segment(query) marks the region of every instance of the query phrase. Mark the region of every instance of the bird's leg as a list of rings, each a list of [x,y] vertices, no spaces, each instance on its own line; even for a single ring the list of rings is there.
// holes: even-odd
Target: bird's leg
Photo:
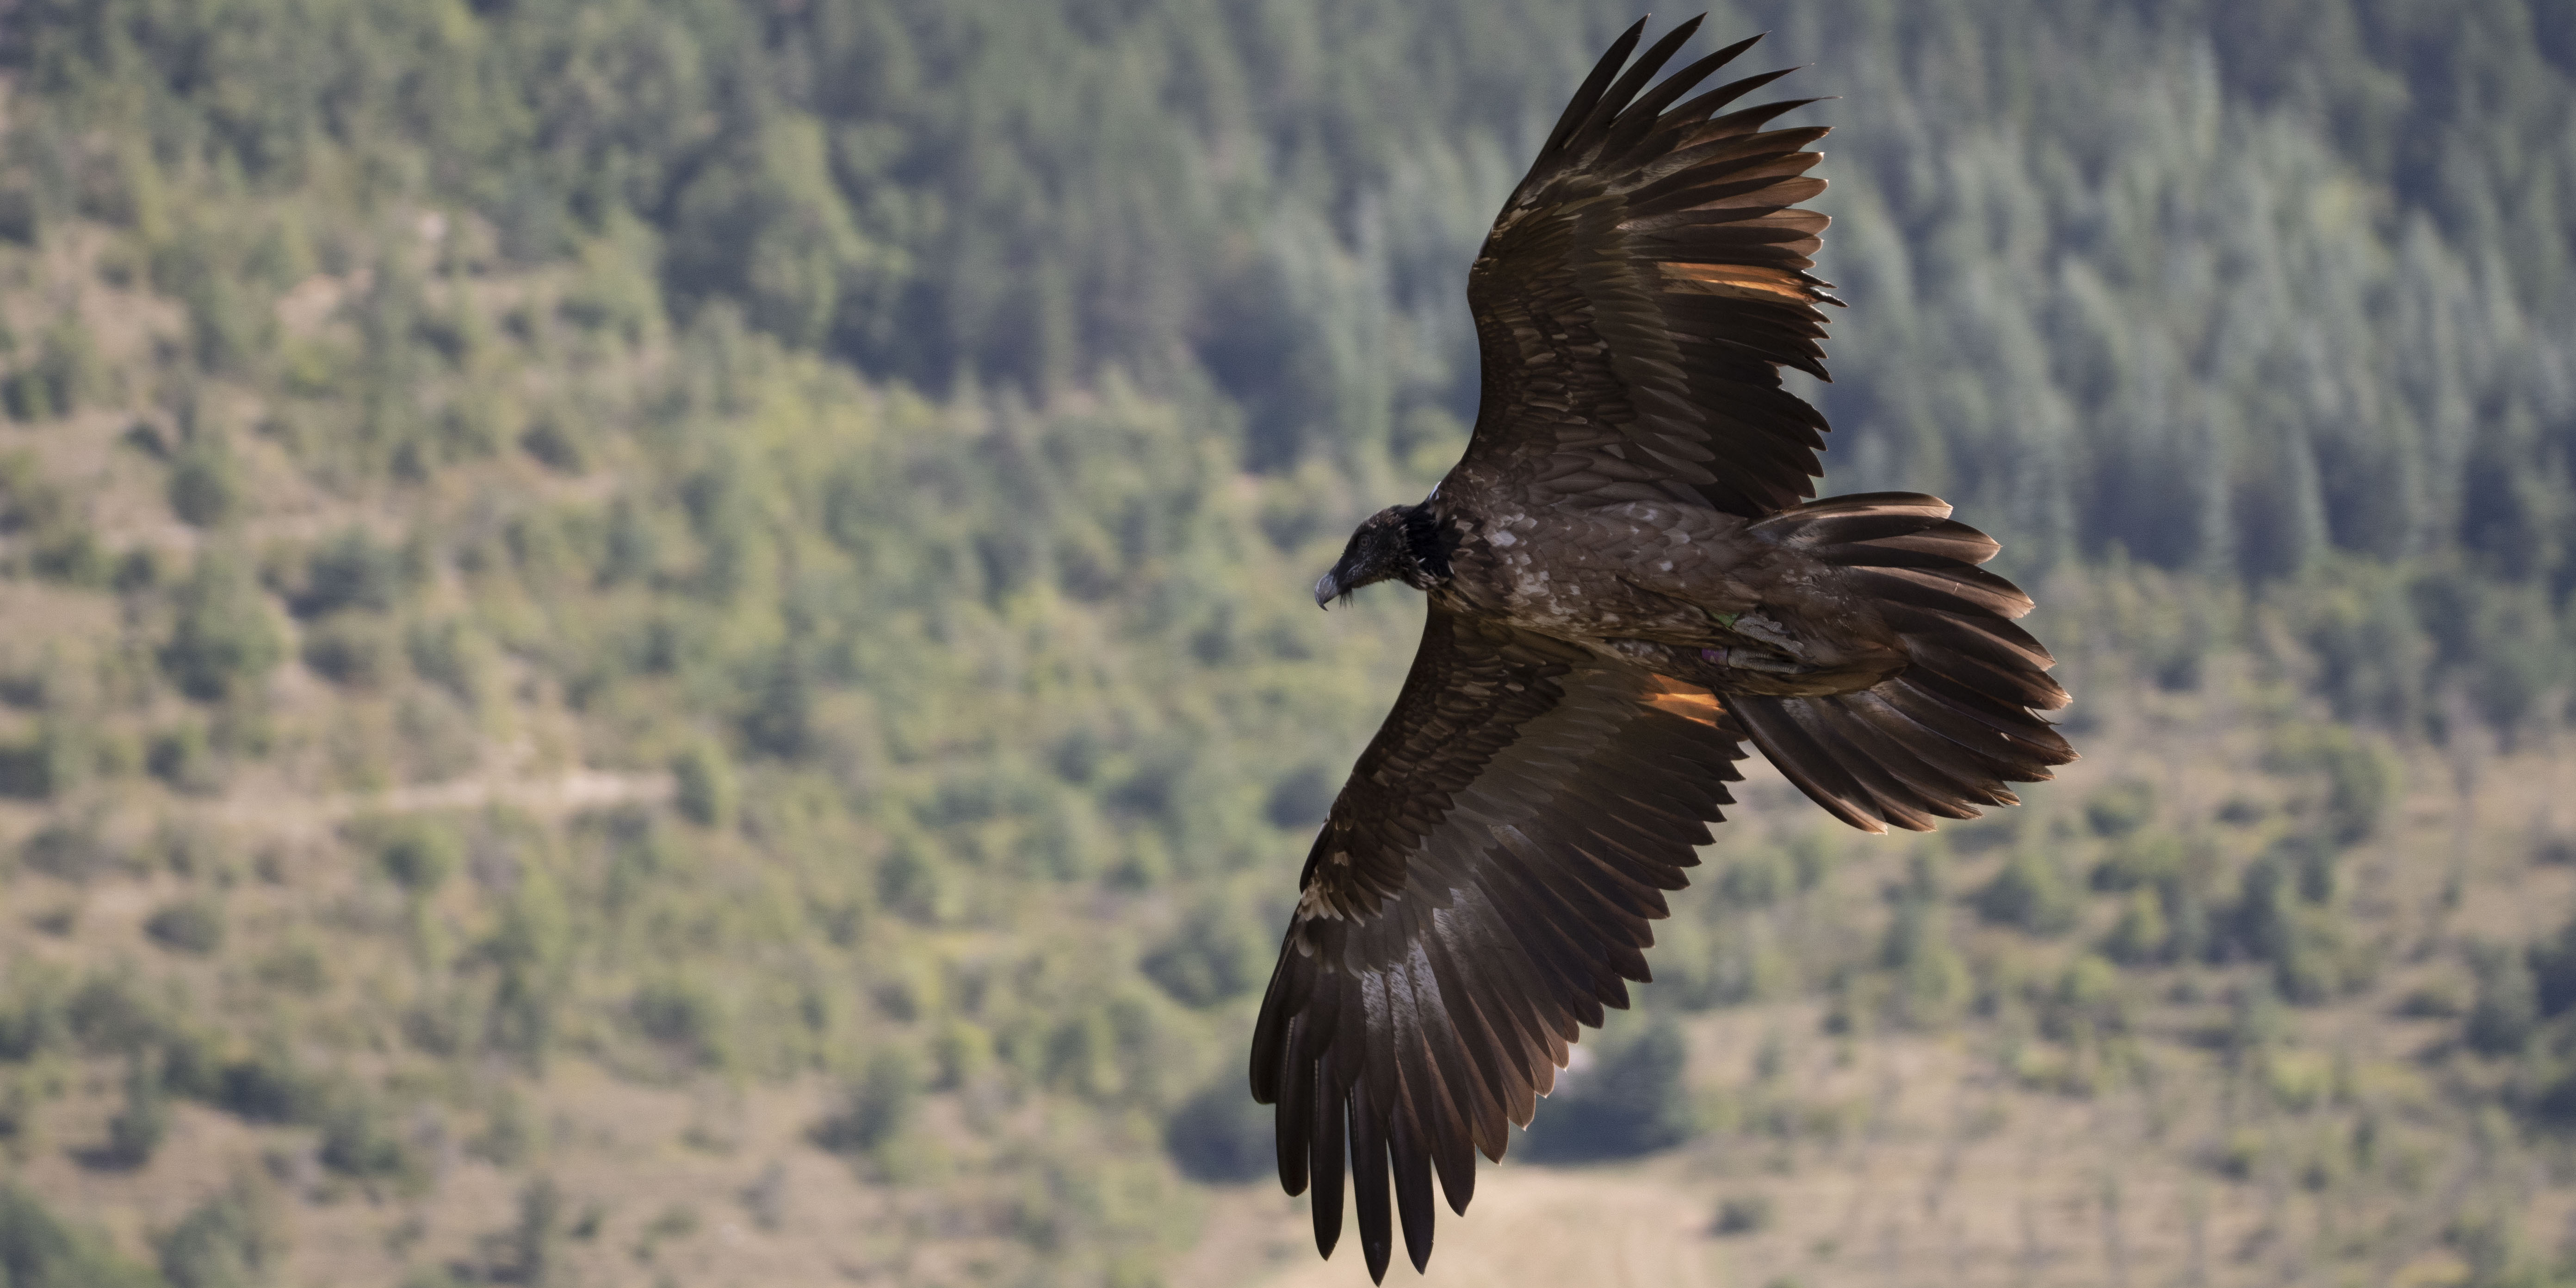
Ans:
[[[1807,645],[1771,616],[1757,609],[1737,613],[1709,614],[1725,635],[1761,646],[1772,654],[1794,659],[1805,658],[1808,653]]]
[[[1700,660],[1721,668],[1746,670],[1785,675],[1809,674],[1818,668],[1754,648],[1732,646],[1716,648],[1699,648],[1697,653]]]
[[[1755,644],[1740,643],[1714,647],[1677,646],[1647,639],[1622,638],[1601,641],[1602,647],[1615,654],[1665,674],[1706,684],[1717,675],[1746,672],[1795,677],[1818,669]]]
[[[1599,641],[1605,651],[1660,674],[1716,691],[1772,696],[1815,696],[1849,692],[1870,686],[1886,678],[1888,670],[1856,665],[1818,665],[1787,656],[1754,642],[1719,646],[1676,646],[1643,639],[1624,638]]]

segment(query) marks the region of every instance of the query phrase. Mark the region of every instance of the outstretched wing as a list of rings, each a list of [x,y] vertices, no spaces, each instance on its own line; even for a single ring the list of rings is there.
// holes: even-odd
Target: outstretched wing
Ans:
[[[1662,891],[1680,889],[1737,772],[1740,734],[1708,693],[1600,658],[1556,640],[1434,610],[1402,694],[1333,807],[1304,870],[1301,898],[1259,1016],[1250,1065],[1254,1097],[1276,1106],[1281,1181],[1292,1195],[1312,1184],[1317,1247],[1328,1257],[1340,1231],[1345,1159],[1352,1174],[1363,1247],[1373,1276],[1383,1275],[1390,1249],[1390,1189],[1417,1270],[1432,1250],[1432,1175],[1461,1214],[1473,1191],[1475,1150],[1499,1161],[1510,1124],[1526,1126],[1583,1025],[1600,1025],[1604,1006],[1626,1006],[1625,980],[1645,981],[1650,921],[1667,915]]]
[[[1471,444],[1454,478],[1542,503],[1615,504],[1636,500],[1685,500],[1753,518],[1812,497],[1826,420],[1780,384],[1781,366],[1824,377],[1820,303],[1838,303],[1808,271],[1828,218],[1794,206],[1826,186],[1804,173],[1822,157],[1804,149],[1827,129],[1763,130],[1773,118],[1810,100],[1772,103],[1718,116],[1718,109],[1787,72],[1756,74],[1674,106],[1676,101],[1759,37],[1694,62],[1641,95],[1643,87],[1697,27],[1698,19],[1675,29],[1620,75],[1644,22],[1616,42],[1577,92],[1492,230],[1471,273],[1469,300],[1482,348],[1482,404]]]

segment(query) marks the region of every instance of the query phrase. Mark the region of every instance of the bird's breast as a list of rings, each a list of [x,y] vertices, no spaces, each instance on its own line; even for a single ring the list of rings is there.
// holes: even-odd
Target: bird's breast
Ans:
[[[1638,505],[1586,511],[1539,508],[1492,512],[1458,520],[1462,539],[1452,555],[1452,578],[1443,590],[1454,610],[1569,639],[1592,639],[1639,634],[1691,636],[1705,630],[1711,606],[1721,610],[1742,594],[1725,573],[1731,559],[1708,519],[1662,507]]]

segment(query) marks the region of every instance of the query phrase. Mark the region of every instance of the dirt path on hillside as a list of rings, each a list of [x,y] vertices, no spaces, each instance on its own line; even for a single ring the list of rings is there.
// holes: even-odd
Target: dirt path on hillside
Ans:
[[[498,772],[439,783],[410,785],[369,792],[313,796],[256,794],[229,796],[206,803],[203,815],[230,825],[268,831],[310,831],[362,814],[466,810],[501,804],[547,818],[620,804],[660,802],[671,798],[675,786],[669,773],[620,773],[581,769],[552,778],[523,778]]]

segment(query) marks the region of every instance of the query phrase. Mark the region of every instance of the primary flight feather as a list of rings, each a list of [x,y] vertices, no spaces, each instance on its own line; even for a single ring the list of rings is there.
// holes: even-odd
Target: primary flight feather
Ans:
[[[1276,1107],[1279,1176],[1292,1195],[1311,1187],[1317,1248],[1329,1257],[1342,1226],[1346,1177],[1371,1277],[1382,1278],[1398,1225],[1418,1271],[1433,1247],[1433,1180],[1460,1214],[1473,1194],[1476,1152],[1500,1160],[1512,1125],[1526,1126],[1580,1033],[1649,977],[1642,950],[1725,803],[1747,740],[1814,800],[1855,827],[1916,829],[2016,801],[2006,782],[2043,780],[2075,753],[2036,712],[2065,704],[2046,650],[2014,623],[2032,601],[1979,567],[1998,547],[1931,496],[1887,492],[1811,501],[1826,421],[1779,382],[1783,366],[1824,377],[1821,304],[1838,303],[1809,271],[1827,218],[1796,206],[1826,186],[1808,175],[1823,128],[1766,129],[1803,100],[1727,109],[1783,72],[1746,77],[1686,99],[1754,40],[1739,42],[1647,86],[1700,25],[1693,19],[1629,62],[1645,23],[1619,37],[1576,93],[1481,247],[1467,291],[1482,351],[1482,406],[1465,456],[1420,505],[1387,508],[1363,523],[1314,591],[1320,605],[1385,579],[1428,594],[1426,631],[1401,694],[1333,806],[1305,866],[1298,903],[1257,1023],[1250,1064],[1254,1097]]]

